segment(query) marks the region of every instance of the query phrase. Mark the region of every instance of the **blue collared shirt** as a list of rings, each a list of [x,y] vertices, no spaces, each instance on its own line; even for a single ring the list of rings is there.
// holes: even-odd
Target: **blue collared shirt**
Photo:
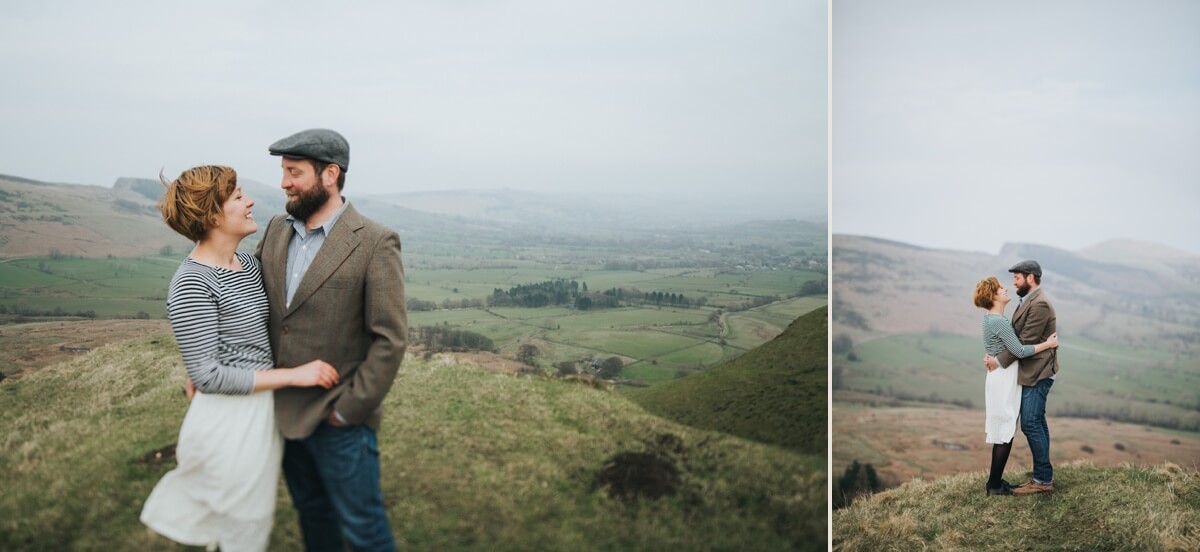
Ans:
[[[299,285],[326,238],[349,204],[349,200],[344,200],[341,208],[337,211],[322,225],[312,230],[307,230],[306,223],[288,214],[286,220],[291,223],[294,232],[289,241],[287,259],[286,298],[286,307],[290,307],[295,293]]]

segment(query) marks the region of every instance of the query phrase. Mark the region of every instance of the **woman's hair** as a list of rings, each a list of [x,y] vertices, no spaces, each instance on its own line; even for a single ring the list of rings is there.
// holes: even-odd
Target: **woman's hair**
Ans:
[[[994,303],[994,298],[1002,286],[996,277],[992,276],[980,281],[976,286],[974,293],[974,304],[978,307],[985,309],[991,309]]]
[[[173,182],[167,182],[160,171],[160,180],[166,187],[166,192],[158,204],[164,221],[175,231],[194,242],[198,242],[211,228],[215,227],[221,214],[223,205],[233,193],[237,185],[237,175],[234,169],[224,166],[206,165],[192,168],[185,171]]]

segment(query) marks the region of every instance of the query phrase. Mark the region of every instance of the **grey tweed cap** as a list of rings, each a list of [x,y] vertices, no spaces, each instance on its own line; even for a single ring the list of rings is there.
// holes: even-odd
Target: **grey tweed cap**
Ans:
[[[293,158],[302,158],[337,164],[343,172],[348,172],[349,154],[349,146],[347,140],[340,134],[334,130],[316,128],[304,130],[277,141],[269,146],[269,151],[271,155]]]
[[[1026,260],[1018,263],[1011,267],[1008,271],[1011,272],[1016,272],[1036,275],[1039,279],[1042,275],[1042,270],[1039,263],[1033,260]]]

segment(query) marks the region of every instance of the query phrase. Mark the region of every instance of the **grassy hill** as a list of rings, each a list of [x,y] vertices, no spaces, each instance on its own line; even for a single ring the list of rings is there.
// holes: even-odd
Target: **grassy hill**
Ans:
[[[987,497],[983,491],[986,475],[982,472],[962,474],[933,481],[915,481],[854,503],[851,507],[834,512],[834,550],[846,551],[921,550],[1200,550],[1200,473],[1171,464],[1147,467],[1126,464],[1115,468],[1099,468],[1084,461],[1055,467],[1055,494],[1023,497]],[[1008,480],[1015,482],[1027,478],[1009,473]]]
[[[827,482],[824,456],[797,453],[714,432],[695,429],[653,416],[617,393],[562,381],[510,377],[434,358],[427,361],[408,358],[389,397],[380,442],[385,502],[399,545],[411,550],[731,550],[825,549]],[[0,550],[171,550],[172,544],[147,532],[136,520],[143,501],[160,476],[173,466],[173,447],[187,405],[179,392],[184,370],[169,335],[122,341],[0,386]],[[300,549],[294,513],[282,483],[271,550]]]
[[[629,396],[650,411],[687,425],[715,430],[807,453],[825,455],[827,448],[827,330],[828,308],[822,307],[796,319],[784,332],[771,341],[729,362],[690,376],[648,388],[631,391]]]

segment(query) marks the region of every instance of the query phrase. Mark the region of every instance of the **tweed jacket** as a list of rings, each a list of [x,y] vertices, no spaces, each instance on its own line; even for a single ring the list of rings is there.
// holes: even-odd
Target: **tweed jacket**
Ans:
[[[1022,344],[1035,345],[1043,342],[1056,332],[1056,315],[1054,309],[1040,287],[1030,294],[1015,312],[1012,318],[1013,327]],[[1032,386],[1058,372],[1059,365],[1056,349],[1049,349],[1019,360],[1018,383],[1023,386]],[[1009,351],[1004,350],[996,357],[1001,366],[1008,366],[1016,359]]]
[[[276,215],[269,223],[255,253],[261,260],[264,283],[269,302],[269,334],[276,367],[294,367],[318,358],[332,364],[339,372],[339,383],[328,391],[319,387],[291,387],[275,390],[276,419],[281,434],[288,439],[307,438],[334,408],[349,424],[365,424],[378,430],[382,415],[382,401],[389,391],[403,359],[407,344],[407,323],[400,241],[397,233],[360,215],[351,204],[347,206],[329,233],[295,291],[291,306],[286,305],[286,271],[289,240],[295,231],[284,215]]]

